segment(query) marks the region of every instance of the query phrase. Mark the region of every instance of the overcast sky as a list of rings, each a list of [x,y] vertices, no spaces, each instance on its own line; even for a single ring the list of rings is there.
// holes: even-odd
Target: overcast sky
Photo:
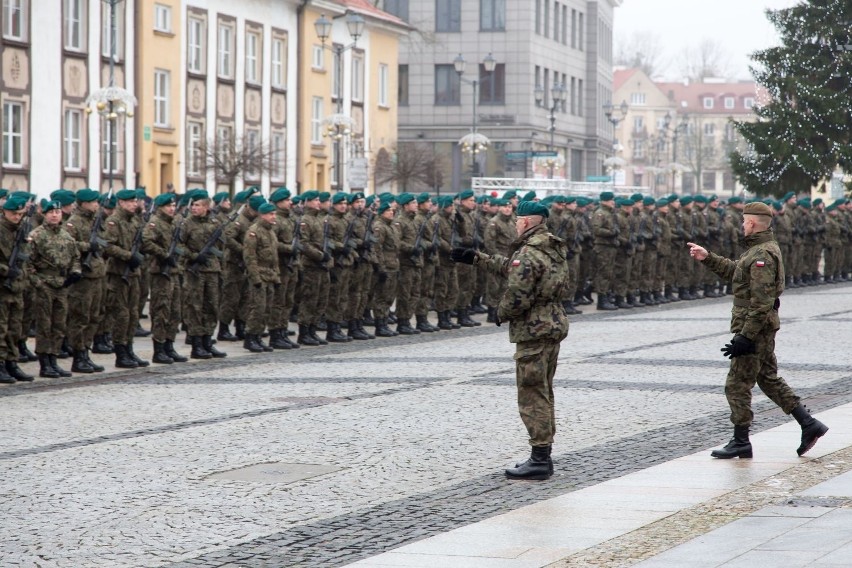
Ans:
[[[676,64],[678,53],[687,47],[695,47],[705,38],[717,39],[729,53],[731,70],[739,79],[751,79],[748,69],[749,61],[748,54],[779,43],[778,35],[764,14],[766,8],[776,9],[794,6],[800,0],[623,0],[623,5],[615,10],[615,30],[616,46],[621,35],[628,37],[634,32],[650,31],[659,36],[665,52],[662,63],[668,63],[665,76],[670,79],[679,79]]]

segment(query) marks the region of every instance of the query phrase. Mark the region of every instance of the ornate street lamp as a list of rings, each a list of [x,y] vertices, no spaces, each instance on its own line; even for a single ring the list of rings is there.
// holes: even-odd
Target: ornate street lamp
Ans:
[[[460,81],[473,85],[473,111],[471,133],[463,137],[458,141],[464,153],[470,152],[472,159],[472,177],[479,177],[479,164],[477,155],[485,151],[490,143],[489,139],[483,135],[477,133],[477,91],[479,84],[479,79],[468,80],[462,77],[466,67],[466,62],[460,53],[453,61],[454,68],[459,77]],[[484,59],[482,64],[485,72],[489,74],[493,72],[497,63],[495,59],[490,52]]]

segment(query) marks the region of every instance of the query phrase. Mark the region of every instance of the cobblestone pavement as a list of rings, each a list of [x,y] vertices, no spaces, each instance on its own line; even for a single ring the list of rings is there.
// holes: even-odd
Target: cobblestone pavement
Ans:
[[[542,484],[507,482],[501,471],[529,452],[516,408],[512,354],[506,330],[486,325],[476,329],[268,354],[59,381],[39,380],[32,384],[0,389],[0,461],[4,470],[0,498],[8,534],[0,543],[3,566],[340,566],[419,539],[725,442],[731,433],[722,387],[728,364],[718,351],[728,339],[729,298],[612,313],[590,313],[576,318],[562,349],[556,380],[558,431],[554,452],[558,474]],[[813,410],[824,410],[852,401],[847,351],[852,329],[852,286],[836,285],[785,293],[777,349],[782,373]],[[324,473],[295,482],[223,479],[216,474],[252,465],[275,463],[269,470],[295,472],[299,463]],[[789,420],[759,393],[755,398],[756,432]]]

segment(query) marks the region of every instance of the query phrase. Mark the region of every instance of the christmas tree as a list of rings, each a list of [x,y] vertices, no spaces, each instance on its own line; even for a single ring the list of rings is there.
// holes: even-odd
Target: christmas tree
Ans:
[[[757,122],[735,122],[735,126],[748,145],[748,151],[734,151],[731,156],[733,171],[748,190],[759,195],[782,195],[788,191],[807,192],[816,184],[822,187],[838,166],[847,172],[852,172],[852,48],[852,0],[813,0],[802,2],[790,8],[767,11],[767,17],[780,33],[781,45],[760,51],[751,56],[756,65],[750,67],[757,83],[766,88],[765,99],[758,101]]]

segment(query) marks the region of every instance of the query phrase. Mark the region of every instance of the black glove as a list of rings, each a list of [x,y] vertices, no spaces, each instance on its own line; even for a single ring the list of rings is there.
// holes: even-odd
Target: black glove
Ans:
[[[20,276],[21,272],[20,267],[12,265],[8,269],[7,274],[7,278],[10,282],[16,280]]]
[[[755,353],[756,349],[754,342],[743,335],[737,333],[733,338],[730,343],[726,344],[721,350],[724,355],[730,359],[741,356]]]
[[[495,323],[497,327],[500,327],[502,323],[502,321],[499,316],[500,315],[495,315]]]
[[[379,283],[384,283],[387,281],[388,277],[388,273],[381,270],[378,274],[377,279]]]
[[[210,254],[208,253],[204,253],[198,255],[195,260],[195,264],[201,266],[205,266],[209,263],[210,259]]]
[[[161,264],[164,266],[175,267],[177,266],[178,262],[177,263],[177,258],[173,256],[169,256],[163,260]]]
[[[328,262],[331,258],[330,254],[324,251],[320,262],[323,263],[324,263]]]
[[[82,277],[82,274],[78,272],[73,272],[67,276],[63,284],[63,287],[68,287],[79,281]]]
[[[424,250],[421,244],[418,246],[413,248],[412,255],[412,256],[417,257],[421,256],[423,254]]]
[[[89,243],[89,252],[94,255],[98,253],[100,249],[100,245],[98,244],[97,240],[94,240]]]
[[[144,262],[144,257],[140,252],[136,252],[128,259],[127,263],[130,269],[130,270],[134,270],[138,268]]]
[[[476,251],[471,248],[467,248],[457,247],[452,249],[450,256],[452,261],[459,263],[463,263],[472,265],[474,263],[476,256]]]
[[[258,282],[254,283],[254,288],[259,289],[262,287],[262,282]]]
[[[350,245],[347,245],[343,247],[341,252],[341,256],[346,257],[347,257],[352,253],[353,249]]]

